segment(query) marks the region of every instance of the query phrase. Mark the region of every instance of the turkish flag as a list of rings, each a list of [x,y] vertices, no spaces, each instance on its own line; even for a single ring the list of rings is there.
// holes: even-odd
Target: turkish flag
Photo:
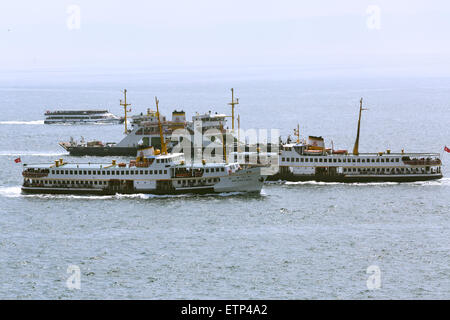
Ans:
[[[444,148],[444,152],[445,151],[450,153],[450,150],[446,145]]]
[[[20,157],[18,159],[17,157],[14,161],[16,162],[14,163],[20,163],[21,161]]]

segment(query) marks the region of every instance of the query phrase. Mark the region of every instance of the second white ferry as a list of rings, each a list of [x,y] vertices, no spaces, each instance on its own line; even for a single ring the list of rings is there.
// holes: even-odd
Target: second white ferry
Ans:
[[[288,143],[280,145],[279,166],[279,172],[268,179],[272,180],[301,181],[354,182],[409,182],[439,179],[443,177],[441,169],[440,153],[407,153],[403,151],[399,153],[394,153],[389,150],[376,153],[359,153],[359,144],[361,113],[364,109],[361,98],[356,139],[352,154],[345,150],[334,150],[334,148],[326,148],[322,137],[309,136],[308,141],[300,141],[299,127],[294,131],[298,140],[294,143]]]

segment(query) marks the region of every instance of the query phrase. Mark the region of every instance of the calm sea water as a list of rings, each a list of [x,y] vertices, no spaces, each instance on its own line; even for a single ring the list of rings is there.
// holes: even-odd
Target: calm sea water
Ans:
[[[435,182],[351,184],[323,183],[267,183],[260,195],[230,194],[199,196],[152,196],[148,195],[84,196],[23,196],[20,192],[22,166],[12,161],[19,155],[24,163],[49,162],[61,157],[68,161],[99,162],[112,159],[68,157],[56,143],[69,137],[118,141],[122,138],[123,126],[48,126],[43,124],[43,114],[47,109],[101,107],[120,115],[121,89],[127,87],[134,114],[153,106],[154,96],[158,96],[163,112],[168,115],[174,109],[184,109],[190,117],[194,111],[204,112],[210,110],[229,113],[230,87],[234,86],[241,103],[237,108],[244,128],[278,128],[284,136],[291,134],[298,121],[303,135],[323,135],[328,145],[333,140],[335,148],[351,150],[355,135],[359,98],[364,97],[368,110],[363,115],[360,152],[391,150],[442,152],[444,145],[450,145],[450,78],[329,78],[274,75],[268,70],[237,76],[231,72],[220,74],[208,72],[112,74],[13,74],[0,78],[0,204],[0,298],[40,299],[103,298],[223,298],[341,299],[396,298],[405,299],[450,298],[450,171],[446,165],[450,160],[449,154],[443,155],[443,179]],[[69,290],[66,285],[68,265],[77,265],[81,271],[81,289]],[[377,266],[381,273],[381,288],[370,291],[366,284],[368,266]]]

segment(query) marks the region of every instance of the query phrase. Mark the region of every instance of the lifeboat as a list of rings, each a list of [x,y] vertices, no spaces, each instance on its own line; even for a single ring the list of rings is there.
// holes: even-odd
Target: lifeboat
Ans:
[[[348,154],[348,151],[346,150],[341,149],[343,150],[333,150],[333,152],[331,153],[336,154]]]
[[[321,150],[315,150],[307,149],[309,150],[305,150],[304,153],[304,154],[311,155],[319,155],[323,153],[323,152],[322,148]]]

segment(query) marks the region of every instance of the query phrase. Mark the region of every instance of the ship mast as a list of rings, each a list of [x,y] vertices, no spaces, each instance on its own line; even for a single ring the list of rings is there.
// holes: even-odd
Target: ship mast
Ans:
[[[127,123],[127,112],[131,112],[131,107],[128,111],[127,108],[127,106],[129,106],[132,104],[127,104],[126,97],[127,90],[125,88],[123,92],[124,94],[124,101],[120,100],[120,105],[124,107],[124,123],[125,129],[124,134],[128,134]]]
[[[156,96],[155,99],[157,111],[158,124],[160,136],[161,148],[161,154],[166,155],[167,153],[167,148],[164,139],[163,131],[160,119],[159,106],[159,101]]]
[[[359,116],[357,132],[356,140],[354,145],[353,154],[355,155],[359,155],[359,143],[360,129],[361,115],[363,110],[368,110],[362,107],[363,99],[362,97],[360,100],[360,105]]]
[[[237,151],[239,154],[240,150],[240,144],[239,146],[240,142],[240,116],[239,114],[237,118],[238,128],[238,134],[237,147]]]
[[[294,134],[297,138],[297,144],[301,143],[300,142],[300,135],[299,128],[299,124],[297,124],[297,129],[294,129]]]
[[[232,101],[229,103],[227,104],[230,105],[231,105],[232,109],[232,129],[234,132],[234,109],[235,105],[239,104],[239,100],[238,98],[234,99],[234,90],[235,89],[231,88],[232,97]]]
[[[223,152],[225,163],[229,163],[228,162],[226,151],[226,130],[224,135],[223,125],[224,124],[220,123],[220,129],[222,140]]]

